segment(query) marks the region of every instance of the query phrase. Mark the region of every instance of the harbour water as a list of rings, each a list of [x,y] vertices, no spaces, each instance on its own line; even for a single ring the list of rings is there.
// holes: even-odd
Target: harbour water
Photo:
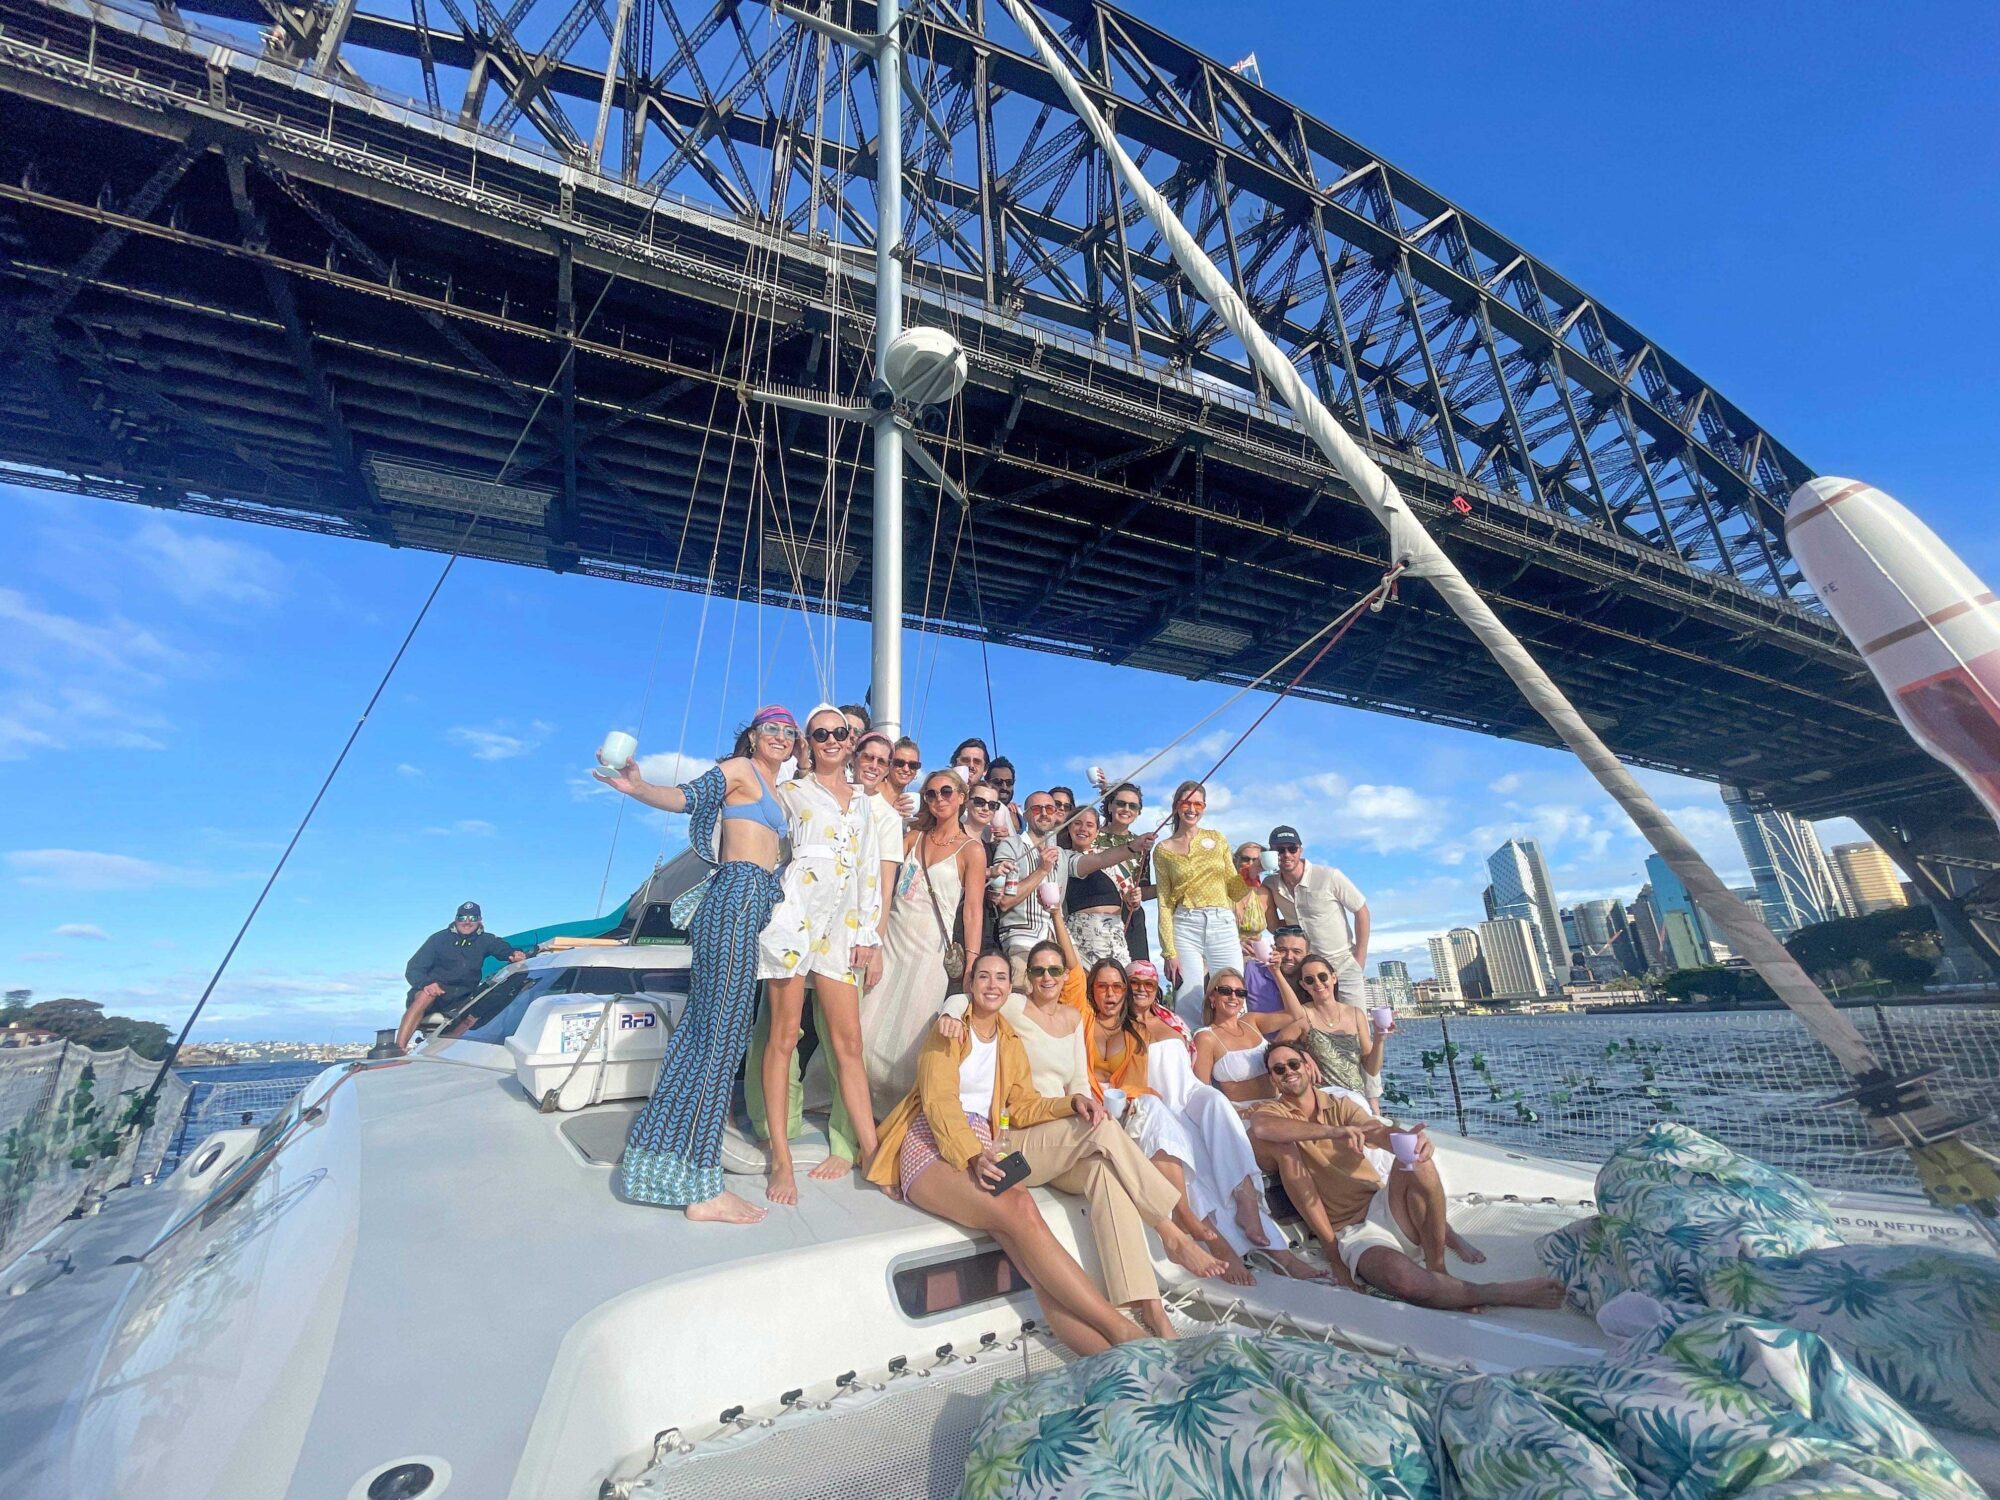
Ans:
[[[1676,1119],[1826,1187],[1915,1193],[1916,1182],[1902,1153],[1874,1154],[1853,1105],[1825,1103],[1849,1086],[1835,1062],[1788,1012],[1405,1019],[1391,1040],[1385,1065],[1385,1110],[1392,1115],[1554,1156],[1592,1162],[1657,1120]],[[2000,1095],[2000,1005],[1858,1008],[1849,1013],[1892,1068],[1938,1071],[1934,1095],[1967,1115],[1989,1108]],[[212,1130],[265,1123],[284,1108],[324,1064],[281,1062],[181,1069],[193,1088],[171,1161]],[[2000,1150],[2000,1133],[1990,1124],[1975,1129],[1974,1140]]]

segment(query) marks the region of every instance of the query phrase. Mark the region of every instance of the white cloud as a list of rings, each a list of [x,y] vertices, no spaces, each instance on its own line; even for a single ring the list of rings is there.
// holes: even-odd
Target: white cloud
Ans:
[[[283,597],[286,572],[277,559],[263,549],[237,541],[199,533],[185,526],[154,519],[138,529],[131,542],[132,552],[183,605],[211,605],[217,602],[269,606]]]
[[[397,773],[407,778],[423,778],[426,774],[420,767],[407,763],[399,763],[396,768]]]
[[[1123,779],[1139,779],[1150,785],[1184,772],[1204,774],[1235,737],[1228,730],[1216,730],[1163,751],[1158,746],[1141,750],[1107,749],[1070,757],[1062,763],[1068,770],[1081,774],[1093,765],[1101,766],[1114,784]]]
[[[110,941],[110,935],[100,927],[93,924],[81,923],[64,923],[54,929],[53,936],[92,941]]]
[[[1209,783],[1209,821],[1235,841],[1264,839],[1274,825],[1287,822],[1299,828],[1307,844],[1328,853],[1344,848],[1363,848],[1379,854],[1412,853],[1432,847],[1449,825],[1449,806],[1444,800],[1398,784],[1363,783],[1350,785],[1339,773],[1326,772],[1289,780],[1255,783],[1239,788],[1216,782]]]
[[[17,589],[0,588],[0,622],[98,666],[124,671],[139,671],[187,665],[189,657],[151,632],[116,614],[98,625],[42,608]]]
[[[198,884],[208,878],[204,872],[166,865],[122,854],[66,849],[16,850],[5,855],[5,862],[21,885],[85,891],[140,889],[154,886]]]
[[[553,729],[553,725],[537,720],[518,733],[505,720],[491,728],[456,726],[448,730],[447,737],[454,743],[466,748],[475,760],[496,761],[524,756],[538,749]]]
[[[440,836],[450,836],[454,835],[484,837],[493,835],[498,832],[496,826],[488,821],[477,819],[462,819],[449,826],[428,826],[424,831],[427,835]]]
[[[69,956],[63,953],[54,951],[32,951],[16,955],[15,962],[38,964],[59,961]]]
[[[1518,772],[1509,772],[1489,783],[1488,790],[1497,795],[1509,795],[1519,791],[1524,783],[1524,777]]]

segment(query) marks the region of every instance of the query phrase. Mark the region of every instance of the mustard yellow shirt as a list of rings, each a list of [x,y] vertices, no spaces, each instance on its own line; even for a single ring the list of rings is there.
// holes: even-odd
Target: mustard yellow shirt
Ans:
[[[1230,846],[1224,836],[1213,830],[1198,826],[1191,835],[1189,855],[1183,856],[1157,845],[1153,852],[1158,898],[1159,931],[1163,955],[1169,959],[1177,958],[1171,920],[1176,909],[1228,908],[1250,888],[1232,866]]]

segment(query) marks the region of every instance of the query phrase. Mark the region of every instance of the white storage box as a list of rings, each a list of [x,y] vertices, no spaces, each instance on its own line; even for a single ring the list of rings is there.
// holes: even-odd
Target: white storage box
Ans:
[[[604,1101],[647,1097],[651,1093],[673,1022],[663,1001],[642,995],[595,996],[557,994],[534,1001],[506,1043],[514,1059],[518,1083],[544,1111],[580,1109]]]

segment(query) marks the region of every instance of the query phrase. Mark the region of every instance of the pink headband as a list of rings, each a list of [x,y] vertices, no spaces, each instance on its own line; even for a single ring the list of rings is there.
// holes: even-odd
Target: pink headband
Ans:
[[[1158,969],[1148,960],[1140,960],[1132,963],[1128,968],[1127,972],[1129,980],[1146,980],[1158,984]]]
[[[781,704],[773,704],[758,709],[750,722],[750,727],[755,728],[767,723],[779,723],[796,730],[798,726],[790,711]]]

